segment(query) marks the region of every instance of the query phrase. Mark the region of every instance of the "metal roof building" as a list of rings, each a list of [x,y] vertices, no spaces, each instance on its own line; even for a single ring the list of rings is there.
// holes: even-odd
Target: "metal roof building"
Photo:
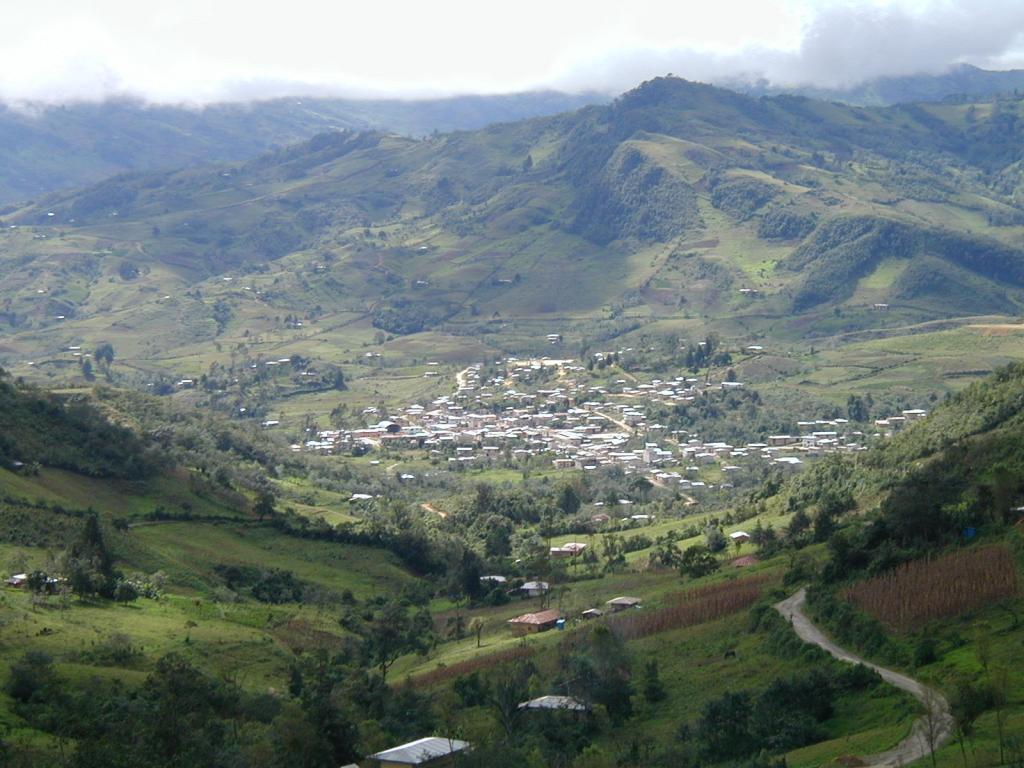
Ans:
[[[382,766],[389,766],[426,765],[435,766],[448,764],[454,755],[469,748],[470,744],[465,741],[440,737],[427,737],[371,755],[370,759],[377,761]]]

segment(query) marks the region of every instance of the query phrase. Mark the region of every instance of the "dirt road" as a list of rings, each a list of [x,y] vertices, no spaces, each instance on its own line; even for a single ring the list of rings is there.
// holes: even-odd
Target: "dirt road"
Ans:
[[[421,503],[421,508],[426,511],[437,515],[443,519],[447,517],[447,513],[435,507],[430,503]]]
[[[930,754],[932,744],[936,749],[951,738],[954,724],[948,703],[941,693],[905,675],[869,662],[835,644],[807,617],[803,610],[806,598],[806,589],[801,589],[791,597],[775,605],[775,609],[790,622],[794,630],[802,640],[820,647],[839,660],[854,664],[861,664],[878,672],[886,682],[909,693],[921,702],[929,713],[915,721],[909,735],[891,750],[880,754],[862,757],[866,765],[881,768],[894,768],[907,765]]]

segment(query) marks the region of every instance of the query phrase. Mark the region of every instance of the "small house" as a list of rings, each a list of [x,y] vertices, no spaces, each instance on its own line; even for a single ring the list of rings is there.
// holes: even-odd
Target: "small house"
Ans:
[[[453,765],[458,754],[470,749],[470,743],[461,740],[439,737],[427,737],[370,755],[369,759],[375,761],[382,768],[403,768],[407,766],[429,766],[433,768]]]
[[[529,598],[538,597],[542,596],[548,592],[550,588],[548,582],[536,581],[530,581],[523,584],[519,590],[522,596]]]
[[[587,547],[586,543],[578,542],[569,542],[559,546],[550,547],[549,551],[549,555],[556,558],[575,557],[584,551]]]
[[[21,588],[27,585],[28,581],[28,575],[24,573],[19,574],[12,574],[6,581],[6,585],[17,588]]]
[[[604,612],[599,609],[595,608],[585,610],[581,612],[581,618],[586,620],[599,618],[604,615]]]
[[[507,620],[514,635],[536,634],[554,628],[558,622],[562,618],[560,612],[552,609],[535,613],[529,613]]]
[[[741,531],[737,531],[729,534],[729,537],[733,544],[740,545],[749,541],[751,537],[747,532]]]

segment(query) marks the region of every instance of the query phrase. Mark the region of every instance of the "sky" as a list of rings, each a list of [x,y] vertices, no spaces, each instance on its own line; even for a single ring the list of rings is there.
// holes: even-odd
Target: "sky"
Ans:
[[[707,82],[765,79],[776,85],[850,86],[877,76],[940,72],[959,62],[1000,70],[1024,65],[1024,0],[584,0],[432,0],[371,2],[346,0],[51,0],[0,0],[5,36],[0,52],[0,99],[9,102],[66,102],[128,95],[156,103],[204,103],[302,95],[415,98],[470,93],[505,93],[539,89],[623,91],[648,78],[669,73]]]

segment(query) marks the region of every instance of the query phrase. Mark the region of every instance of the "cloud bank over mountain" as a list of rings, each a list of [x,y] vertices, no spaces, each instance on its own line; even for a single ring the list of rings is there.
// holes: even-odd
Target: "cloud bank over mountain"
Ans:
[[[850,86],[875,77],[941,72],[960,62],[998,69],[1024,64],[1024,3],[1014,0],[864,0],[852,4],[826,0],[725,0],[704,4],[643,0],[627,4],[606,0],[554,3],[529,0],[504,8],[462,0],[442,0],[433,4],[398,1],[372,8],[319,0],[264,3],[186,0],[160,8],[124,0],[100,0],[87,4],[63,0],[41,0],[7,9],[4,28],[17,31],[0,52],[0,100],[62,102],[129,96],[159,103],[201,103],[263,99],[284,96],[419,97],[545,89],[622,91],[645,79],[670,72],[690,79],[714,82],[766,80],[779,85]]]

